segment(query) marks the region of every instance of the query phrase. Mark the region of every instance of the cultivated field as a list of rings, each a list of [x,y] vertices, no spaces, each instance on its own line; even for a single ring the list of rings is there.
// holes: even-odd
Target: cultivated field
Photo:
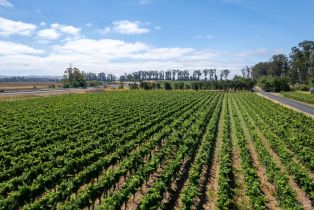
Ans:
[[[314,209],[314,119],[285,108],[252,93],[246,92],[227,93],[210,91],[128,91],[54,96],[24,100],[0,102],[0,209],[81,209],[85,208],[106,209]]]
[[[58,82],[0,82],[0,90],[4,91],[17,90],[26,90],[39,89],[48,88],[52,86],[58,87],[56,86],[61,86],[62,84]]]

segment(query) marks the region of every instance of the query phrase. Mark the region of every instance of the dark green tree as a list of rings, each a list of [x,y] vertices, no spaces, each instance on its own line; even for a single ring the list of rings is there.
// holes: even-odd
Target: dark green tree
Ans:
[[[314,58],[313,60],[314,54],[314,41],[306,41],[306,40],[298,44],[298,47],[293,47],[291,51],[290,57],[291,61],[291,68],[290,77],[293,76],[297,76],[297,78],[292,78],[293,83],[297,82],[302,83],[308,83],[310,79],[310,77],[314,75]]]
[[[86,78],[85,74],[82,70],[82,73],[78,68],[74,68],[70,67],[66,69],[64,73],[63,80],[64,87],[75,87],[73,88],[82,87],[87,87]]]

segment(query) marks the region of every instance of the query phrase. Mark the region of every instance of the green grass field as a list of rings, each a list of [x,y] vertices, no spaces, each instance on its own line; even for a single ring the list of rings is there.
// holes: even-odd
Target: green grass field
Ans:
[[[290,91],[292,92],[282,92],[281,94],[286,97],[289,98],[300,101],[307,103],[312,104],[314,105],[314,94],[310,94],[306,92],[294,91]]]

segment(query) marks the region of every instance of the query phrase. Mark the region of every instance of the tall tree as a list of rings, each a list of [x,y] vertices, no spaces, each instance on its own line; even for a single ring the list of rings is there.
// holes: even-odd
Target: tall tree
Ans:
[[[217,69],[209,69],[209,72],[210,80],[213,80],[215,78],[216,70]]]
[[[165,79],[164,76],[165,72],[163,71],[159,71],[159,78],[160,80],[164,80]]]
[[[293,47],[291,51],[290,57],[291,61],[291,70],[290,75],[295,75],[299,76],[296,78],[292,78],[295,80],[291,82],[295,82],[308,83],[310,78],[311,74],[313,74],[312,70],[314,66],[313,58],[312,60],[311,57],[313,56],[314,48],[314,41],[304,41],[300,43],[299,42],[298,47]]]
[[[268,70],[270,75],[280,77],[286,76],[288,73],[288,57],[286,55],[282,54],[276,54],[278,55],[273,55],[271,61],[270,60],[270,65]]]
[[[210,70],[209,69],[205,69],[204,68],[203,73],[205,77],[205,80],[207,80],[207,75],[208,75]]]
[[[86,75],[82,70],[82,72],[77,68],[72,68],[72,66],[68,68],[67,68],[64,73],[63,79],[64,85],[64,87],[85,87],[87,86],[86,81]]]
[[[247,78],[251,78],[251,68],[247,66],[245,66],[245,67],[241,69],[242,77]]]
[[[267,62],[260,62],[258,63],[251,68],[251,71],[253,79],[257,79],[261,77],[261,76],[265,76],[268,75],[269,63]]]
[[[172,70],[172,80],[175,80],[176,75],[178,71],[176,70]]]
[[[202,75],[201,70],[194,70],[193,74],[193,78],[196,80],[199,80],[201,75]]]
[[[221,81],[224,76],[225,81],[230,73],[230,70],[226,69],[223,70],[221,70],[220,75],[220,79]]]
[[[167,70],[165,73],[166,77],[166,80],[171,80],[171,70]]]

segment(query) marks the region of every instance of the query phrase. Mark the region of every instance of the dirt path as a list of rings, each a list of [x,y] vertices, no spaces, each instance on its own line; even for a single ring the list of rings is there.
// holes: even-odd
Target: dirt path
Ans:
[[[278,202],[275,197],[275,186],[270,183],[267,179],[266,173],[266,169],[260,162],[258,157],[257,152],[252,142],[252,138],[250,134],[247,126],[242,116],[239,111],[238,107],[236,107],[238,116],[239,116],[241,126],[243,130],[245,137],[247,140],[249,151],[251,155],[253,161],[253,165],[256,169],[260,184],[262,192],[265,194],[267,203],[267,207],[270,209],[274,209],[275,210],[280,209],[279,206]]]
[[[220,116],[218,128],[218,134],[216,139],[216,143],[214,152],[214,156],[211,168],[210,167],[209,180],[206,187],[207,196],[207,200],[203,207],[205,209],[211,210],[216,209],[216,205],[218,188],[218,181],[220,166],[220,162],[219,157],[221,149],[222,141],[222,133],[224,120],[223,119],[224,114],[225,110],[224,109],[224,105],[226,102],[225,98],[222,105],[222,110],[220,114]]]

